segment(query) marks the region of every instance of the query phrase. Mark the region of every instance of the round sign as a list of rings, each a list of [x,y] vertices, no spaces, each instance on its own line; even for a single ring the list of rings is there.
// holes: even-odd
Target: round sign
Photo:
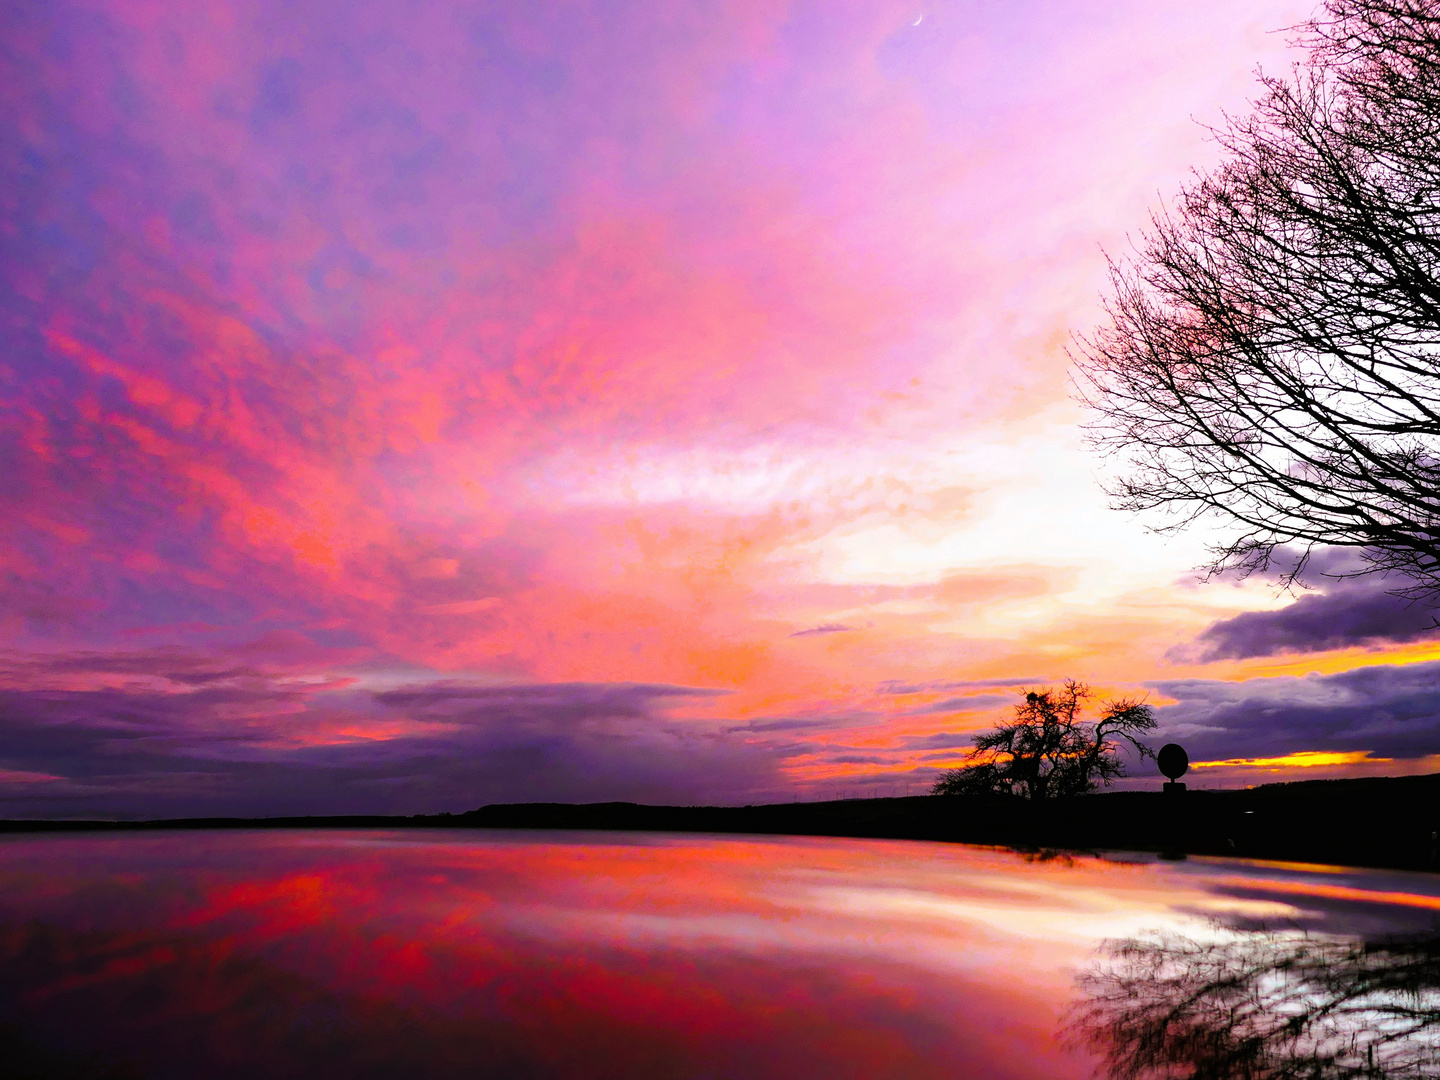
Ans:
[[[1179,745],[1174,743],[1168,743],[1159,750],[1156,760],[1161,772],[1173,782],[1188,771],[1189,764],[1188,753]]]

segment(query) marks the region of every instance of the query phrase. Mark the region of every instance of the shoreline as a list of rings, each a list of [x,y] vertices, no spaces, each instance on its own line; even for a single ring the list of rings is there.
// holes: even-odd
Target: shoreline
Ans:
[[[460,814],[411,815],[324,815],[155,819],[142,821],[23,819],[0,820],[0,834],[45,834],[167,830],[471,828],[821,836],[970,843],[1030,850],[1125,850],[1157,852],[1168,856],[1212,855],[1373,868],[1440,871],[1440,773],[1425,776],[1299,781],[1240,790],[1109,792],[1039,803],[1009,797],[915,796],[736,806],[660,806],[622,802],[493,804]]]

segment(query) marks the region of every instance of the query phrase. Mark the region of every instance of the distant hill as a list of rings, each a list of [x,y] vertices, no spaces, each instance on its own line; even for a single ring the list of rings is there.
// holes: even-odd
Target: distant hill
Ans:
[[[624,803],[493,805],[457,816],[457,823],[493,828],[600,829],[794,834],[953,841],[1024,848],[1115,849],[1231,856],[1440,871],[1440,773],[1426,776],[1292,782],[1235,791],[1107,792],[1062,801],[1033,803],[1018,798],[925,796],[733,807],[660,807]]]
[[[1288,861],[1440,871],[1440,773],[1425,776],[1289,782],[1236,791],[1107,792],[1061,801],[1032,803],[1018,798],[922,796],[743,806],[657,806],[620,802],[588,804],[538,803],[488,805],[459,815],[180,819],[139,822],[0,821],[0,832],[54,832],[135,829],[298,828],[452,828],[640,831],[807,835],[961,842],[1028,849],[1131,850],[1179,854],[1225,855]]]

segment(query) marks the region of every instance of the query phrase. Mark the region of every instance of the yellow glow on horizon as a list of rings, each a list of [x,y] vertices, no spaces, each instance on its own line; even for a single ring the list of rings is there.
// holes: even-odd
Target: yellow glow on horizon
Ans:
[[[1191,768],[1237,767],[1260,768],[1303,768],[1378,763],[1387,763],[1393,760],[1389,758],[1371,758],[1368,751],[1333,752],[1311,751],[1302,751],[1279,757],[1263,758],[1241,758],[1191,763]]]

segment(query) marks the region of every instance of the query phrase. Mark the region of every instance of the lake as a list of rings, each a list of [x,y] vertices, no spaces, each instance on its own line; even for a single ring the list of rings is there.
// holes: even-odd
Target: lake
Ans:
[[[1440,876],[1206,859],[1166,862],[1148,856],[1042,857],[956,845],[838,839],[418,830],[387,832],[261,830],[0,837],[0,1059],[13,1063],[9,1077],[737,1077],[1074,1078],[1138,1068],[1153,1049],[1156,1014],[1174,1018],[1177,994],[1187,1000],[1186,1039],[1166,1036],[1167,1061],[1194,1067],[1189,1054],[1311,1055],[1318,1076],[1338,1075],[1357,1054],[1377,1075],[1434,1076]],[[1318,987],[1344,1001],[1306,1024]]]

